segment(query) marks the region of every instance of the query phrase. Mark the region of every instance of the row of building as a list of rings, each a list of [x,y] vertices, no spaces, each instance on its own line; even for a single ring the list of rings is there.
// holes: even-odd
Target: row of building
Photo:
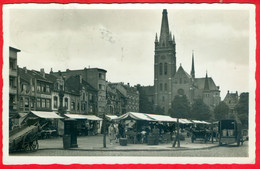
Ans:
[[[47,74],[43,68],[39,71],[33,70],[29,70],[25,67],[21,69],[17,64],[17,53],[21,51],[13,47],[9,47],[9,111],[10,117],[15,115],[18,113],[27,113],[31,111],[51,111],[75,114],[90,114],[100,116],[104,113],[108,114],[119,115],[131,111],[139,112],[139,94],[136,87],[132,87],[128,84],[120,83],[112,83],[106,81],[106,70],[97,68],[86,68],[79,70],[70,70],[54,72],[52,70]]]

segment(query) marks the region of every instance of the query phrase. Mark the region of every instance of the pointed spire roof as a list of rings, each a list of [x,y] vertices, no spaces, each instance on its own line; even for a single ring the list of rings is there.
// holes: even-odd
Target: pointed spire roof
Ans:
[[[206,74],[204,86],[204,90],[209,90],[209,83],[207,71],[206,70]]]
[[[195,78],[195,74],[194,61],[194,51],[192,49],[192,61],[191,74],[192,78]]]
[[[162,19],[161,28],[160,37],[160,41],[158,41],[162,44],[164,44],[168,43],[170,34],[169,29],[168,18],[167,14],[167,10],[165,8],[162,13],[163,14]]]
[[[158,42],[158,39],[157,34],[156,32],[155,42]]]

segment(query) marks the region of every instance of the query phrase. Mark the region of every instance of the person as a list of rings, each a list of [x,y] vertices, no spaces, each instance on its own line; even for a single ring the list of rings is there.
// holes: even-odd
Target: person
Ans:
[[[115,128],[113,124],[110,124],[109,129],[108,127],[108,132],[109,136],[110,144],[113,144],[113,142],[116,138],[116,132]]]

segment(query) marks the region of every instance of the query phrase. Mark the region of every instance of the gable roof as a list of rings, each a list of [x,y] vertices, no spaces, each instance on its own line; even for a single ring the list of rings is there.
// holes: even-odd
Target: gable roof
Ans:
[[[185,71],[181,65],[180,65],[177,71],[174,76],[175,79],[177,76],[185,75],[187,78],[191,78],[191,76]]]
[[[199,89],[205,90],[204,89],[205,83],[205,79],[207,78],[195,78],[195,86]],[[217,86],[215,84],[212,78],[210,77],[208,77],[209,90],[219,90]]]

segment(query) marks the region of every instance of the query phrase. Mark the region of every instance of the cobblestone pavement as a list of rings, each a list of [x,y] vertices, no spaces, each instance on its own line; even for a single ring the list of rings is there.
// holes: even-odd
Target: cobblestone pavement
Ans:
[[[109,144],[109,140],[107,137],[106,146],[107,148],[104,150],[159,150],[157,149],[163,150],[172,149],[172,142],[159,144],[159,145],[136,144],[129,144],[126,146],[121,146],[117,143],[113,142],[113,144]],[[78,148],[73,148],[75,149],[88,150],[102,150],[103,148],[103,135],[99,135],[95,136],[81,136],[77,138]],[[43,140],[39,140],[39,149],[63,149],[63,142],[62,137],[55,137],[57,138],[52,138]],[[185,141],[181,141],[181,149],[196,149],[213,147],[219,145],[215,142],[216,143],[206,143],[206,144],[199,140],[192,143],[191,142],[190,138],[186,138]]]
[[[181,148],[172,148],[172,143],[155,145],[154,146],[145,144],[129,144],[126,146],[121,146],[117,143],[109,144],[109,140],[107,138],[107,148],[103,148],[103,138],[102,134],[97,136],[86,136],[78,137],[78,148],[75,148],[67,150],[63,150],[63,141],[61,137],[52,138],[43,140],[39,140],[40,147],[38,151],[34,152],[27,153],[19,152],[10,155],[19,156],[162,156],[185,157],[248,157],[248,142],[245,142],[243,146],[238,147],[234,146],[223,146],[219,147],[217,143],[208,143],[206,144],[201,141],[196,141],[193,143],[191,143],[190,138],[186,138],[186,140],[181,142]]]

